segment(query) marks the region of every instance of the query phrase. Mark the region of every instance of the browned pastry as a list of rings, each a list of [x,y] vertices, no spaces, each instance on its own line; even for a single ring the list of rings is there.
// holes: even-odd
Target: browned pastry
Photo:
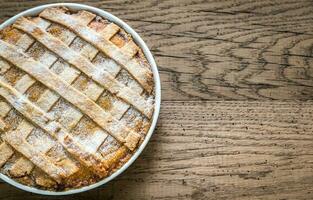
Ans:
[[[150,66],[141,50],[124,30],[115,24],[92,13],[85,11],[74,12],[63,8],[48,8],[35,17],[20,18],[11,26],[6,28],[0,32],[0,142],[0,172],[26,185],[47,190],[61,191],[86,186],[97,182],[110,175],[129,160],[143,140],[150,126],[154,107],[154,88],[153,75]]]

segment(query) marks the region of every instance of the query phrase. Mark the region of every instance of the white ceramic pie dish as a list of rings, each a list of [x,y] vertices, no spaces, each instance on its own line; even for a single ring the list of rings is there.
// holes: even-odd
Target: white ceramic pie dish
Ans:
[[[105,184],[113,179],[119,175],[129,167],[137,158],[141,153],[147,144],[151,137],[154,131],[158,118],[160,109],[161,97],[161,88],[160,79],[157,67],[154,59],[149,49],[145,43],[137,33],[128,25],[120,19],[113,15],[107,12],[97,8],[85,5],[72,3],[58,3],[56,4],[49,4],[33,8],[20,13],[9,19],[0,25],[0,30],[14,23],[19,17],[24,16],[35,16],[45,9],[52,7],[65,6],[72,10],[86,10],[92,12],[109,20],[113,22],[121,27],[128,33],[133,37],[133,39],[142,50],[151,66],[154,78],[155,90],[155,104],[153,117],[151,126],[143,142],[137,150],[129,160],[123,166],[110,176],[94,184],[84,187],[77,189],[73,189],[68,191],[58,192],[42,190],[35,188],[23,185],[17,182],[5,175],[0,173],[0,178],[6,182],[20,189],[30,192],[45,195],[67,195],[84,192],[95,188]]]

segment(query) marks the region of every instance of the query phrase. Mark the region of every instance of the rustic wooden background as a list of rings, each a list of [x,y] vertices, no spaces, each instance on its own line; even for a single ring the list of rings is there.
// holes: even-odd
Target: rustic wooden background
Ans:
[[[213,0],[209,1],[171,0],[154,1],[126,0],[110,1],[79,1],[108,11],[121,18],[131,25],[143,38],[151,49],[159,66],[162,82],[162,110],[157,129],[151,141],[139,159],[122,175],[105,186],[86,193],[67,197],[57,197],[53,199],[177,199],[313,199],[313,100],[313,1],[291,0],[255,0],[227,1]],[[2,21],[26,9],[49,2],[12,0],[8,1],[0,0],[0,17]],[[47,197],[26,193],[4,183],[0,183],[0,199],[47,199]]]

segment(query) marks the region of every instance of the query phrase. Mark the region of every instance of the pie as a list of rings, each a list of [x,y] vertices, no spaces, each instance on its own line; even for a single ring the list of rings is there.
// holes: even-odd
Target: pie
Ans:
[[[64,7],[45,8],[37,17],[21,17],[11,26],[0,31],[0,172],[25,185],[45,190],[62,191],[83,187],[97,182],[109,176],[127,162],[133,155],[144,139],[150,127],[154,110],[154,82],[151,67],[140,48],[126,31],[117,25],[88,11],[73,11]]]

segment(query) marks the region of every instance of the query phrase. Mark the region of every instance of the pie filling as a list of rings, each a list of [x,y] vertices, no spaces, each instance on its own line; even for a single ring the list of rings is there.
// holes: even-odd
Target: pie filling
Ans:
[[[92,13],[85,11],[74,12],[64,7],[48,8],[35,17],[21,17],[11,26],[0,31],[0,172],[25,185],[46,190],[61,191],[83,187],[97,182],[109,176],[128,161],[142,142],[150,127],[154,106],[154,83],[151,68],[142,51],[135,43],[130,35],[117,25]]]

